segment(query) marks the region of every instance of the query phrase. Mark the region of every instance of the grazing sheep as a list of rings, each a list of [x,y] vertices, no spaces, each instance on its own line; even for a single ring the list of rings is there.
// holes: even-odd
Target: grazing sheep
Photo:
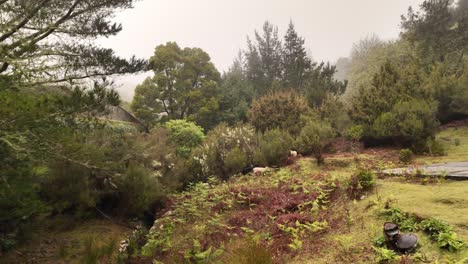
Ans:
[[[255,176],[259,176],[264,174],[267,171],[268,167],[257,167],[253,168],[253,173]]]
[[[291,150],[290,153],[290,157],[297,157],[298,156],[298,152],[296,151]]]

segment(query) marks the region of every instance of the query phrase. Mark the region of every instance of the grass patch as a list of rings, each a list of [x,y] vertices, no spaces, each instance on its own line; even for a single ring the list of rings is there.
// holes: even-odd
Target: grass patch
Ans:
[[[432,163],[453,162],[457,162],[468,161],[468,127],[454,127],[443,130],[439,133],[436,138],[443,145],[447,152],[447,155],[438,157],[421,157],[421,156],[416,159],[418,163],[424,163],[428,164]]]

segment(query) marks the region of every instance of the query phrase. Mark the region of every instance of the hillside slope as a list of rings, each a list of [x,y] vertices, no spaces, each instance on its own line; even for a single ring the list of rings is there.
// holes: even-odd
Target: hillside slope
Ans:
[[[359,154],[345,153],[330,155],[326,158],[326,166],[316,167],[314,159],[306,157],[298,160],[294,165],[271,171],[264,176],[242,175],[232,177],[228,182],[219,182],[213,179],[208,183],[200,183],[183,193],[173,196],[166,211],[155,223],[150,233],[148,241],[141,253],[147,257],[138,259],[156,260],[160,263],[371,263],[376,263],[385,259],[385,255],[375,247],[374,241],[382,235],[382,226],[385,221],[392,219],[395,210],[390,212],[388,208],[396,209],[415,224],[411,227],[420,239],[420,246],[415,254],[408,257],[397,257],[396,262],[407,263],[425,262],[462,263],[468,259],[466,246],[454,252],[443,249],[423,231],[418,223],[424,219],[435,218],[447,223],[462,240],[468,241],[468,181],[454,182],[437,179],[423,179],[411,176],[377,179],[375,189],[371,192],[355,198],[350,195],[349,178],[359,167],[375,171],[400,166],[397,149],[369,149]],[[461,161],[468,155],[468,127],[444,129],[439,136],[447,147],[449,155],[442,157],[418,157],[415,162],[420,163],[439,161]],[[458,144],[453,143],[456,137]]]

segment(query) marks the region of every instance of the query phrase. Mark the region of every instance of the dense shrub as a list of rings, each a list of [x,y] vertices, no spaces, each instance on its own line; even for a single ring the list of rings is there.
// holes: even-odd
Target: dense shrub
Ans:
[[[413,157],[413,151],[412,153],[411,149],[401,149],[399,153],[399,160],[404,163],[407,164],[408,164],[412,161]]]
[[[249,122],[259,131],[264,132],[270,129],[279,128],[289,132],[291,135],[295,136],[300,133],[301,125],[301,115],[302,115],[310,110],[305,99],[302,97],[292,92],[275,92],[253,101],[253,102],[249,111]]]
[[[241,171],[243,168],[252,164],[257,145],[256,133],[254,128],[248,125],[239,125],[235,127],[230,127],[225,124],[221,124],[209,132],[203,144],[196,148],[193,153],[193,158],[189,161],[190,165],[193,169],[193,173],[198,173],[197,180],[204,180],[211,176],[217,176],[226,179],[232,175]]]
[[[298,137],[297,137],[295,145],[300,152],[306,154],[312,154],[316,157],[318,165],[323,163],[323,154],[326,148],[332,141],[335,135],[332,128],[328,123],[318,120],[310,119],[302,129]]]
[[[426,150],[421,148],[421,142],[434,137],[437,128],[439,123],[436,118],[436,114],[437,104],[416,99],[413,99],[408,101],[400,102],[394,105],[391,111],[384,113],[377,118],[373,125],[373,129],[378,137],[388,137],[392,138],[396,141],[400,141],[403,145],[411,147],[414,152],[423,152]]]
[[[84,212],[89,209],[95,207],[98,202],[99,204],[100,197],[96,187],[96,179],[91,170],[80,165],[67,161],[62,161],[58,160],[51,164],[47,177],[43,180],[41,196],[52,206],[55,212],[61,213],[67,210],[72,209],[78,212]]]
[[[29,161],[19,159],[11,155],[8,149],[0,139],[0,169],[1,173],[0,196],[0,256],[2,251],[6,251],[11,249],[21,240],[22,234],[27,231],[29,225],[37,215],[48,211],[46,206],[38,195],[39,187],[37,179],[38,173],[35,173]]]
[[[268,130],[262,135],[260,135],[259,144],[259,155],[264,158],[265,164],[259,163],[258,156],[256,165],[268,165],[273,166],[278,165],[282,165],[287,159],[293,143],[293,139],[292,138],[287,131],[283,131],[277,128],[277,129]]]
[[[372,171],[365,169],[360,169],[354,173],[349,180],[348,185],[348,192],[351,196],[352,198],[356,199],[360,199],[361,196],[366,192],[370,191],[374,188],[376,179],[375,175]]]
[[[322,103],[318,109],[318,113],[321,120],[328,122],[334,130],[339,136],[347,136],[346,132],[352,124],[351,125],[351,120],[346,110],[345,104],[341,98],[336,96],[329,95]]]
[[[149,170],[137,165],[130,165],[125,174],[116,179],[116,185],[118,188],[118,198],[119,203],[117,207],[119,208],[119,214],[126,216],[142,216],[145,211],[148,210],[154,209],[156,204],[161,204],[163,199],[165,198],[165,192],[157,174],[156,175]]]
[[[164,127],[169,131],[170,140],[176,147],[177,155],[184,158],[188,158],[191,152],[191,150],[202,143],[204,136],[203,130],[204,129],[192,122],[184,120],[172,120],[165,123]]]
[[[432,156],[441,156],[446,155],[446,150],[445,148],[440,141],[433,139],[430,138],[426,140],[424,150]]]

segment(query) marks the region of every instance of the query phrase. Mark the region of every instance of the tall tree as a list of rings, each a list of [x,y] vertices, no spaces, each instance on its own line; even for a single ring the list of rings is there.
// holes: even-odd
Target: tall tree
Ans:
[[[284,38],[284,43],[282,52],[282,56],[283,86],[294,89],[300,90],[303,86],[308,75],[312,67],[312,61],[308,58],[305,47],[305,40],[297,34],[294,25],[292,21],[290,21],[288,29]]]
[[[4,0],[0,3],[0,81],[10,81],[7,86],[23,87],[44,84],[67,83],[92,77],[99,77],[114,74],[132,73],[144,69],[146,65],[145,61],[132,58],[128,60],[117,57],[111,49],[101,48],[89,43],[100,37],[106,37],[114,35],[121,31],[121,25],[110,22],[110,20],[117,9],[131,8],[134,0],[65,0],[61,1],[47,0],[28,1]]]
[[[270,22],[266,21],[264,24],[262,34],[256,31],[255,34],[255,43],[248,40],[249,49],[246,53],[248,75],[254,84],[259,96],[264,94],[281,79],[281,56],[282,44],[280,39],[279,39],[277,27],[273,26]]]
[[[421,12],[416,12],[410,7],[407,15],[402,17],[402,37],[410,42],[417,47],[421,54],[421,58],[425,58],[429,63],[450,60],[458,64],[458,66],[462,64],[464,55],[467,51],[468,45],[468,12],[464,11],[465,6],[463,1],[460,1],[459,10],[453,8],[453,0],[432,0],[428,1],[424,1],[421,7]]]
[[[186,48],[182,49],[174,42],[168,42],[167,44],[158,46],[150,60],[150,66],[154,72],[154,76],[145,80],[141,85],[137,86],[131,108],[136,114],[136,115],[152,125],[158,123],[158,116],[167,116],[168,119],[182,119],[187,118],[196,122],[206,129],[212,127],[216,122],[216,112],[219,107],[218,88],[218,84],[220,80],[220,75],[211,60],[208,54],[199,48]]]
[[[329,95],[336,96],[341,96],[346,90],[347,85],[348,81],[339,81],[334,77],[336,72],[336,66],[331,65],[330,63],[326,63],[322,62],[321,64],[313,68],[306,81],[304,85],[303,94],[307,99],[310,106],[320,107],[323,102]]]
[[[250,105],[254,97],[254,91],[251,83],[248,81],[243,69],[243,58],[242,53],[239,53],[233,64],[227,72],[223,74],[222,81],[220,88],[222,98],[220,104],[220,111],[219,115],[222,122],[226,122],[231,125],[233,125],[239,122],[247,122],[247,113]]]

